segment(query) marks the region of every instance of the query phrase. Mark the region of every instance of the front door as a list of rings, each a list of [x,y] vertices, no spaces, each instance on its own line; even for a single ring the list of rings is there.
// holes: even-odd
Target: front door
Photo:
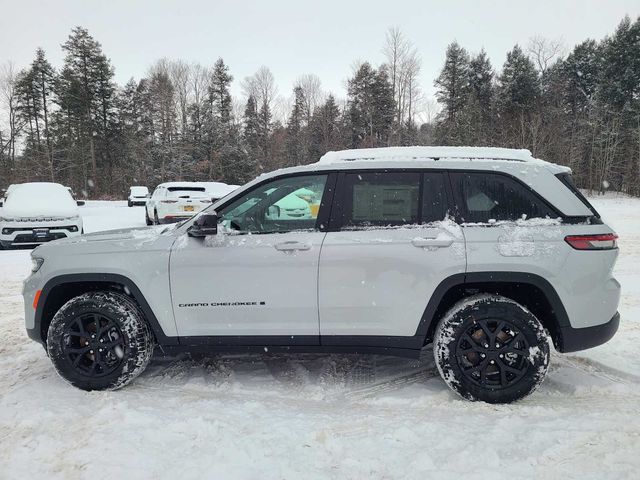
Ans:
[[[317,290],[318,266],[320,251],[325,235],[320,224],[324,201],[330,193],[327,174],[286,177],[266,182],[243,194],[218,210],[219,222],[218,234],[202,239],[186,237],[176,240],[170,259],[171,291],[178,333],[182,337],[205,336],[244,336],[257,337],[270,336],[269,343],[294,344],[317,344],[319,332]],[[251,343],[250,339],[240,339],[240,343]]]

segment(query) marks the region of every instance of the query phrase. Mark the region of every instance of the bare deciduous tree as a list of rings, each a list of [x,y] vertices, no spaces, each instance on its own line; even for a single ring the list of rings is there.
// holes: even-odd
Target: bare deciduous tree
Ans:
[[[541,36],[534,36],[529,41],[527,49],[528,53],[535,63],[540,73],[544,75],[554,59],[563,56],[564,48],[564,42],[560,39],[548,39]]]
[[[13,62],[8,62],[0,67],[0,93],[1,109],[6,111],[7,119],[7,124],[8,134],[4,135],[0,135],[0,160],[5,156],[7,160],[6,170],[10,176],[15,165],[16,151],[16,144],[22,127],[18,120],[16,109],[17,98],[16,91],[16,85],[18,77],[18,73]]]

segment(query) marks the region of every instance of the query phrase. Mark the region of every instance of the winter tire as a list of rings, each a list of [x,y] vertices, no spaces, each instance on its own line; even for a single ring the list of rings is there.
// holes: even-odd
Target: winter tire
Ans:
[[[128,201],[128,207],[133,207],[133,203],[130,201]]]
[[[153,225],[152,224],[152,222],[148,215],[148,212],[146,208],[145,209],[145,221],[147,226]]]
[[[159,226],[160,222],[157,211],[154,211],[154,224]]]
[[[86,293],[71,299],[56,313],[48,329],[47,350],[57,372],[67,381],[74,386],[84,390],[113,390],[123,387],[139,375],[146,367],[153,353],[153,338],[148,325],[136,303],[129,297],[121,293],[106,291],[95,291]]]
[[[437,367],[442,377],[450,388],[464,398],[492,403],[510,403],[531,394],[543,381],[549,365],[549,345],[544,328],[535,316],[524,307],[510,299],[496,295],[481,294],[463,299],[451,308],[440,321],[435,332],[433,348]]]

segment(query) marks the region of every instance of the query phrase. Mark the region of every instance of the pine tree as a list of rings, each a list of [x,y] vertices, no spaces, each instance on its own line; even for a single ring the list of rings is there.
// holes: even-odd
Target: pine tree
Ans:
[[[537,111],[537,104],[540,97],[540,83],[537,71],[533,63],[517,44],[508,54],[500,76],[497,92],[497,105],[500,116],[501,143],[506,146],[521,148],[529,148],[535,155],[538,142],[535,134],[537,130],[537,123],[533,121]]]
[[[56,97],[61,109],[66,115],[65,123],[71,134],[76,137],[78,144],[72,153],[74,157],[71,161],[75,167],[80,169],[82,180],[80,187],[83,189],[99,185],[98,166],[106,166],[109,172],[112,168],[109,150],[110,121],[113,117],[115,99],[113,77],[114,73],[109,61],[102,51],[101,45],[83,27],[76,27],[62,47],[66,55],[62,72],[56,86]],[[85,162],[85,158],[89,159],[90,176]],[[104,185],[107,190],[110,185]]]
[[[260,119],[258,114],[256,102],[254,96],[249,96],[246,105],[243,118],[243,122],[244,126],[243,131],[243,139],[246,146],[248,156],[254,164],[256,166],[262,168],[263,158],[260,151],[261,145],[261,140]]]
[[[348,81],[349,114],[351,129],[351,143],[353,148],[383,146],[387,145],[395,111],[395,106],[393,96],[393,89],[387,73],[384,68],[377,71],[368,63],[363,63],[352,78]]]
[[[329,95],[324,104],[317,108],[313,115],[309,125],[310,135],[309,160],[313,162],[330,150],[336,150],[343,147],[341,135],[343,127],[340,120],[340,110],[335,101],[333,95]]]
[[[235,153],[235,139],[231,133],[232,121],[232,101],[230,91],[230,86],[233,78],[229,73],[229,68],[220,57],[215,64],[211,76],[208,91],[210,111],[208,116],[210,124],[209,129],[210,134],[209,145],[209,159],[210,165],[209,176],[216,179],[228,176],[234,168],[233,162],[237,159]],[[227,153],[223,154],[224,149]]]
[[[436,98],[443,108],[437,119],[437,136],[440,143],[447,144],[462,144],[466,128],[461,117],[461,113],[468,101],[469,93],[469,57],[465,49],[460,46],[457,42],[453,42],[447,47],[444,67],[434,83],[436,87]]]
[[[524,53],[517,44],[512,51],[508,52],[506,61],[499,79],[498,94],[498,104],[502,111],[508,113],[521,113],[530,112],[534,107],[540,95],[540,85],[537,72],[533,63]]]
[[[306,154],[305,149],[306,140],[305,119],[307,118],[306,101],[303,89],[299,86],[294,87],[294,104],[287,124],[286,131],[287,138],[286,142],[287,156],[286,161],[288,165],[303,165]]]
[[[494,73],[489,59],[483,49],[479,54],[472,58],[469,63],[469,90],[467,100],[462,112],[463,119],[460,123],[466,126],[467,131],[465,144],[472,145],[487,145],[491,143],[493,133],[495,113],[494,104],[495,95],[494,88]]]

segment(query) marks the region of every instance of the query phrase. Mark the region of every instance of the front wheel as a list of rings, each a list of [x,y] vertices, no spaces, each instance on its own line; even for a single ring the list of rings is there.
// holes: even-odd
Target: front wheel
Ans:
[[[442,377],[450,388],[466,399],[484,401],[490,403],[510,403],[531,394],[542,382],[548,370],[550,352],[546,333],[538,319],[524,307],[510,299],[496,295],[481,294],[463,299],[451,308],[438,324],[434,338],[434,352],[436,364]]]
[[[153,353],[153,337],[148,325],[136,303],[129,297],[121,293],[108,291],[96,291],[83,294],[69,300],[55,315],[48,329],[47,342],[47,350],[56,370],[66,381],[83,390],[114,390],[126,385],[139,375],[146,367]]]

